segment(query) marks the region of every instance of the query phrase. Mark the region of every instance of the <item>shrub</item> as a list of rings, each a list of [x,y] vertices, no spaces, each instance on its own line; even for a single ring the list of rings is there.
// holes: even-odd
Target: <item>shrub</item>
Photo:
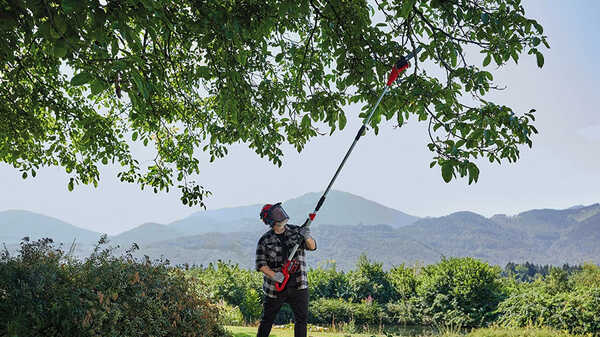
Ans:
[[[225,300],[228,304],[239,307],[244,317],[245,323],[252,323],[259,319],[262,311],[262,285],[263,279],[262,274],[251,270],[242,269],[236,264],[232,264],[219,261],[215,264],[211,263],[205,268],[201,267],[192,269],[187,272],[188,276],[197,279],[196,284],[197,291],[207,293],[214,302]]]
[[[309,307],[309,321],[314,324],[329,324],[339,322],[348,322],[352,321],[359,325],[378,325],[380,321],[385,319],[384,313],[380,306],[375,302],[354,303],[341,299],[318,299],[310,302]]]
[[[423,321],[422,312],[423,314],[423,309],[422,302],[416,296],[409,299],[403,299],[396,302],[386,304],[385,306],[386,316],[389,323],[396,325],[421,325]]]
[[[325,268],[310,269],[308,273],[308,279],[310,295],[312,299],[327,298],[340,298],[349,299],[350,297],[351,291],[349,287],[347,275],[343,272],[337,271],[335,263]]]
[[[388,279],[390,280],[390,284],[394,287],[395,291],[400,299],[409,299],[416,296],[416,290],[419,283],[419,279],[417,278],[417,274],[420,268],[416,266],[412,268],[406,266],[402,264],[391,269],[387,274]]]
[[[244,324],[244,318],[239,308],[234,306],[230,305],[223,301],[218,304],[219,312],[219,323],[223,325],[236,326],[240,326]]]
[[[552,312],[556,310],[553,300],[553,296],[544,291],[542,287],[534,285],[530,285],[520,293],[513,294],[505,300],[499,304],[498,311],[500,315],[498,323],[504,326],[510,327],[541,326],[546,322],[551,321]]]
[[[349,288],[351,292],[350,299],[355,302],[359,302],[367,298],[371,297],[379,303],[385,303],[393,301],[397,299],[398,295],[384,271],[381,263],[373,262],[369,261],[363,253],[358,260],[356,270],[352,271],[348,273],[348,280]]]
[[[546,326],[579,334],[598,334],[600,330],[600,288],[578,289],[571,292],[564,292],[553,295],[547,292],[543,286],[533,285],[522,293],[511,296],[500,304],[498,310],[500,314],[498,323],[504,326],[511,327],[538,326],[536,327]]]
[[[292,322],[293,320],[293,312],[290,306],[286,303],[281,308],[275,319],[274,324],[287,324]]]
[[[573,279],[574,287],[579,289],[583,289],[596,288],[600,287],[600,267],[597,265],[586,263],[579,272],[575,273],[572,278]]]
[[[419,284],[417,288],[417,294],[423,302],[424,308],[423,315],[424,323],[430,323],[438,325],[449,325],[467,327],[476,327],[484,325],[492,321],[495,317],[494,313],[498,304],[505,296],[499,277],[500,269],[472,258],[452,258],[444,259],[437,264],[424,267],[422,272],[419,276]]]
[[[163,262],[135,261],[130,254],[124,257],[112,257],[110,249],[99,250],[100,245],[106,242],[104,236],[92,255],[83,262],[69,258],[59,249],[54,248],[50,239],[45,239],[34,242],[23,241],[18,257],[11,257],[6,250],[0,258],[0,293],[2,297],[0,304],[0,335],[11,336],[115,336],[201,336],[227,336],[226,331],[218,325],[218,309],[201,295],[190,291],[190,284],[181,271],[170,268]]]

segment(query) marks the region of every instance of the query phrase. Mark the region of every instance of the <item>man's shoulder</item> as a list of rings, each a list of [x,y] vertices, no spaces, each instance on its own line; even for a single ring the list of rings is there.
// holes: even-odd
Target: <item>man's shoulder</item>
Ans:
[[[258,242],[260,243],[265,241],[266,240],[267,240],[275,235],[272,229],[271,229],[266,232],[260,237]]]

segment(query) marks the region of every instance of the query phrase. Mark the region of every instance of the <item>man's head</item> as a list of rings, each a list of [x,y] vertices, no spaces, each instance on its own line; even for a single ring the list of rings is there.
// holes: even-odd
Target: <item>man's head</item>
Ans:
[[[281,203],[277,203],[273,205],[269,204],[264,205],[260,213],[260,217],[266,225],[268,225],[272,227],[277,226],[281,227],[285,225],[288,221],[289,217],[283,208],[282,209]]]

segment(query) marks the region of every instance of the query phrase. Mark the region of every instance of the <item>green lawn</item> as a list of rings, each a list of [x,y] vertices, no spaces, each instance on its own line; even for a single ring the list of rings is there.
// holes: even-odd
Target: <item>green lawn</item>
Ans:
[[[542,329],[534,328],[509,329],[497,328],[488,328],[486,329],[477,329],[465,335],[453,333],[446,333],[436,336],[441,337],[574,337],[566,332],[560,332],[555,330],[543,328]],[[314,332],[308,331],[308,337],[385,337],[384,335],[362,334],[334,333],[322,332]],[[257,327],[238,327],[228,326],[227,329],[233,333],[234,337],[256,337]],[[293,329],[273,329],[269,337],[293,337]],[[425,336],[433,336],[431,335],[422,335]]]
[[[373,336],[380,337],[384,337],[384,335],[362,334],[335,333],[321,332],[313,332],[309,331],[307,335],[309,337],[369,337]],[[257,332],[257,327],[247,327],[227,326],[226,328],[233,333],[234,337],[255,337]],[[272,329],[270,337],[293,337],[294,334],[293,329]]]

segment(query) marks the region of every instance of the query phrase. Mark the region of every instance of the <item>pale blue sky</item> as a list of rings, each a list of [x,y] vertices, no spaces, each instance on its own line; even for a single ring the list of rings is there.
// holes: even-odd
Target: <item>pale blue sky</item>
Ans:
[[[546,52],[544,69],[537,69],[534,58],[523,56],[518,66],[510,66],[495,72],[496,80],[509,88],[495,95],[496,100],[521,112],[536,108],[538,112],[536,126],[541,133],[534,140],[534,149],[522,151],[521,160],[516,164],[482,164],[479,184],[468,186],[465,179],[446,184],[442,181],[439,168],[429,169],[431,154],[426,148],[427,138],[424,124],[411,119],[405,127],[394,129],[391,124],[383,126],[378,137],[371,133],[362,138],[333,188],[350,192],[417,216],[438,216],[461,210],[470,210],[489,216],[498,213],[514,214],[531,208],[565,208],[573,205],[600,202],[600,118],[598,106],[600,79],[600,24],[597,19],[600,8],[600,2],[594,0],[562,1],[525,0],[528,15],[541,21],[553,49]],[[56,217],[78,226],[108,233],[117,233],[147,222],[167,223],[199,210],[180,205],[177,192],[157,194],[118,182],[112,169],[103,169],[99,188],[81,186],[69,193],[66,187],[67,177],[61,168],[41,169],[35,179],[22,180],[18,171],[0,163],[0,210],[25,209]],[[211,164],[204,160],[199,180],[215,194],[207,202],[210,209],[284,200],[309,192],[323,190],[353,138],[360,122],[357,118],[359,107],[351,107],[347,110],[349,121],[346,129],[331,136],[313,140],[300,155],[288,147],[282,168],[276,168],[240,144],[232,148],[228,157]]]

